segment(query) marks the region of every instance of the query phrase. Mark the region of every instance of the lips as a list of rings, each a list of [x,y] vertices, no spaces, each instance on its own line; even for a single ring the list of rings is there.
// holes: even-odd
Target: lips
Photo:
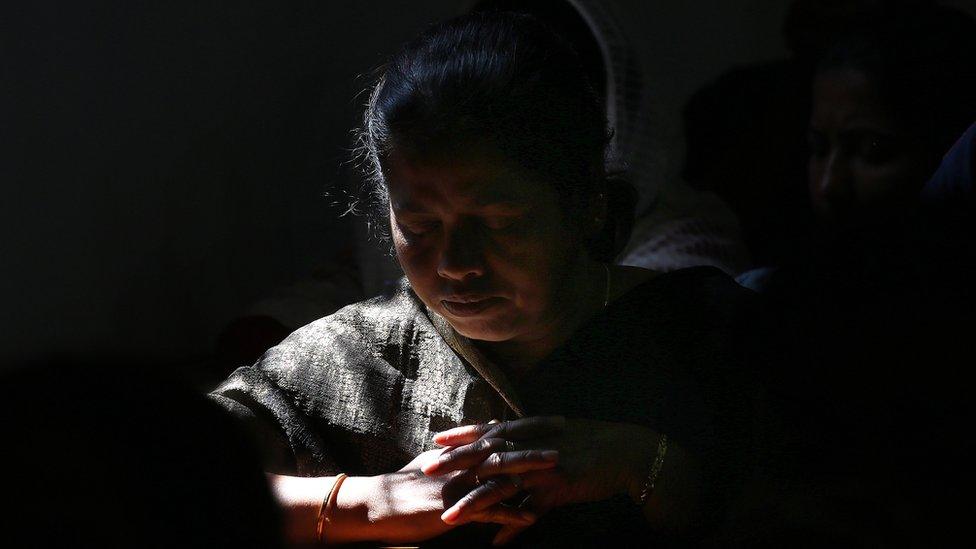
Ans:
[[[449,299],[442,300],[441,303],[447,312],[453,316],[460,317],[468,317],[477,315],[489,308],[505,300],[500,297],[453,296]]]

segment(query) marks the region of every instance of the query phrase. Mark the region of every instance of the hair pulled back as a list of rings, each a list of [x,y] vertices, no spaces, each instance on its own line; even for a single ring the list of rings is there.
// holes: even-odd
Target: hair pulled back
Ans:
[[[554,186],[568,226],[584,212],[593,194],[606,190],[605,151],[610,137],[604,108],[588,82],[577,54],[562,38],[531,16],[505,12],[482,12],[468,14],[434,26],[403,47],[382,69],[366,109],[360,138],[371,195],[377,205],[385,206],[388,199],[383,163],[393,149],[416,161],[434,161],[461,156],[474,147],[487,145],[532,174],[537,181]],[[608,261],[619,250],[605,237],[590,243],[591,256]]]

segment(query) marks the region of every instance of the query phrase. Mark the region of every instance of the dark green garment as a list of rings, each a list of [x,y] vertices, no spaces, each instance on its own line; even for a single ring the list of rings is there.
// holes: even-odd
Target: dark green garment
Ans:
[[[342,472],[352,475],[373,475],[395,471],[423,450],[432,449],[431,434],[451,427],[518,415],[512,406],[528,415],[555,415],[641,424],[663,433],[702,458],[714,502],[725,500],[738,475],[742,452],[749,445],[750,395],[744,384],[735,333],[738,326],[749,326],[740,316],[748,309],[751,294],[715,268],[695,268],[659,275],[626,293],[582,326],[571,339],[516,383],[481,377],[485,365],[473,365],[458,356],[474,346],[453,332],[441,335],[446,323],[428,311],[403,280],[392,294],[356,304],[298,330],[263,356],[255,366],[237,369],[211,396],[252,425],[267,452],[269,470],[288,474],[321,475]],[[650,536],[636,506],[625,497],[553,511],[524,535],[527,541],[600,539],[606,536]],[[518,400],[508,405],[495,388]]]

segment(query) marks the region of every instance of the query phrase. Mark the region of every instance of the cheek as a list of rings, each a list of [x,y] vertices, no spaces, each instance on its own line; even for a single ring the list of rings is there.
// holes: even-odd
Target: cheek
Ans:
[[[517,238],[503,239],[496,240],[491,247],[489,254],[493,272],[515,290],[522,300],[522,304],[531,308],[545,308],[555,289],[570,270],[570,265],[579,254],[575,239],[564,230],[560,230],[561,226],[555,222],[537,227]]]
[[[921,188],[922,182],[917,180],[915,164],[911,158],[905,158],[882,164],[873,164],[862,162],[855,163],[852,174],[855,192],[859,203],[866,205],[879,204],[898,200],[915,192]]]
[[[427,289],[433,285],[437,276],[436,267],[436,259],[433,247],[420,244],[416,242],[412,242],[403,235],[394,224],[392,234],[395,252],[400,265],[415,291],[423,297],[428,293]]]

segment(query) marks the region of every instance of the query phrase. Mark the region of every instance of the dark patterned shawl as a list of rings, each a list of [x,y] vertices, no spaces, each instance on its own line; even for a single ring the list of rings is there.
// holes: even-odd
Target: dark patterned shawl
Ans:
[[[514,383],[477,353],[471,342],[453,332],[443,319],[428,311],[403,280],[391,294],[356,304],[301,328],[251,366],[237,369],[211,396],[252,426],[267,454],[269,471],[303,475],[347,474],[372,475],[395,471],[422,451],[433,448],[431,434],[458,425],[521,415],[561,414],[565,416],[643,424],[664,433],[701,456],[715,494],[724,495],[736,476],[743,449],[749,445],[750,396],[745,389],[735,334],[739,326],[749,327],[740,317],[750,295],[715,268],[695,268],[659,275],[628,292],[582,326],[569,342],[540,363],[532,373]],[[535,543],[553,540],[552,531],[577,541],[612,530],[623,536],[643,531],[644,525],[635,505],[623,499],[579,506],[571,512],[555,512],[531,529]]]

